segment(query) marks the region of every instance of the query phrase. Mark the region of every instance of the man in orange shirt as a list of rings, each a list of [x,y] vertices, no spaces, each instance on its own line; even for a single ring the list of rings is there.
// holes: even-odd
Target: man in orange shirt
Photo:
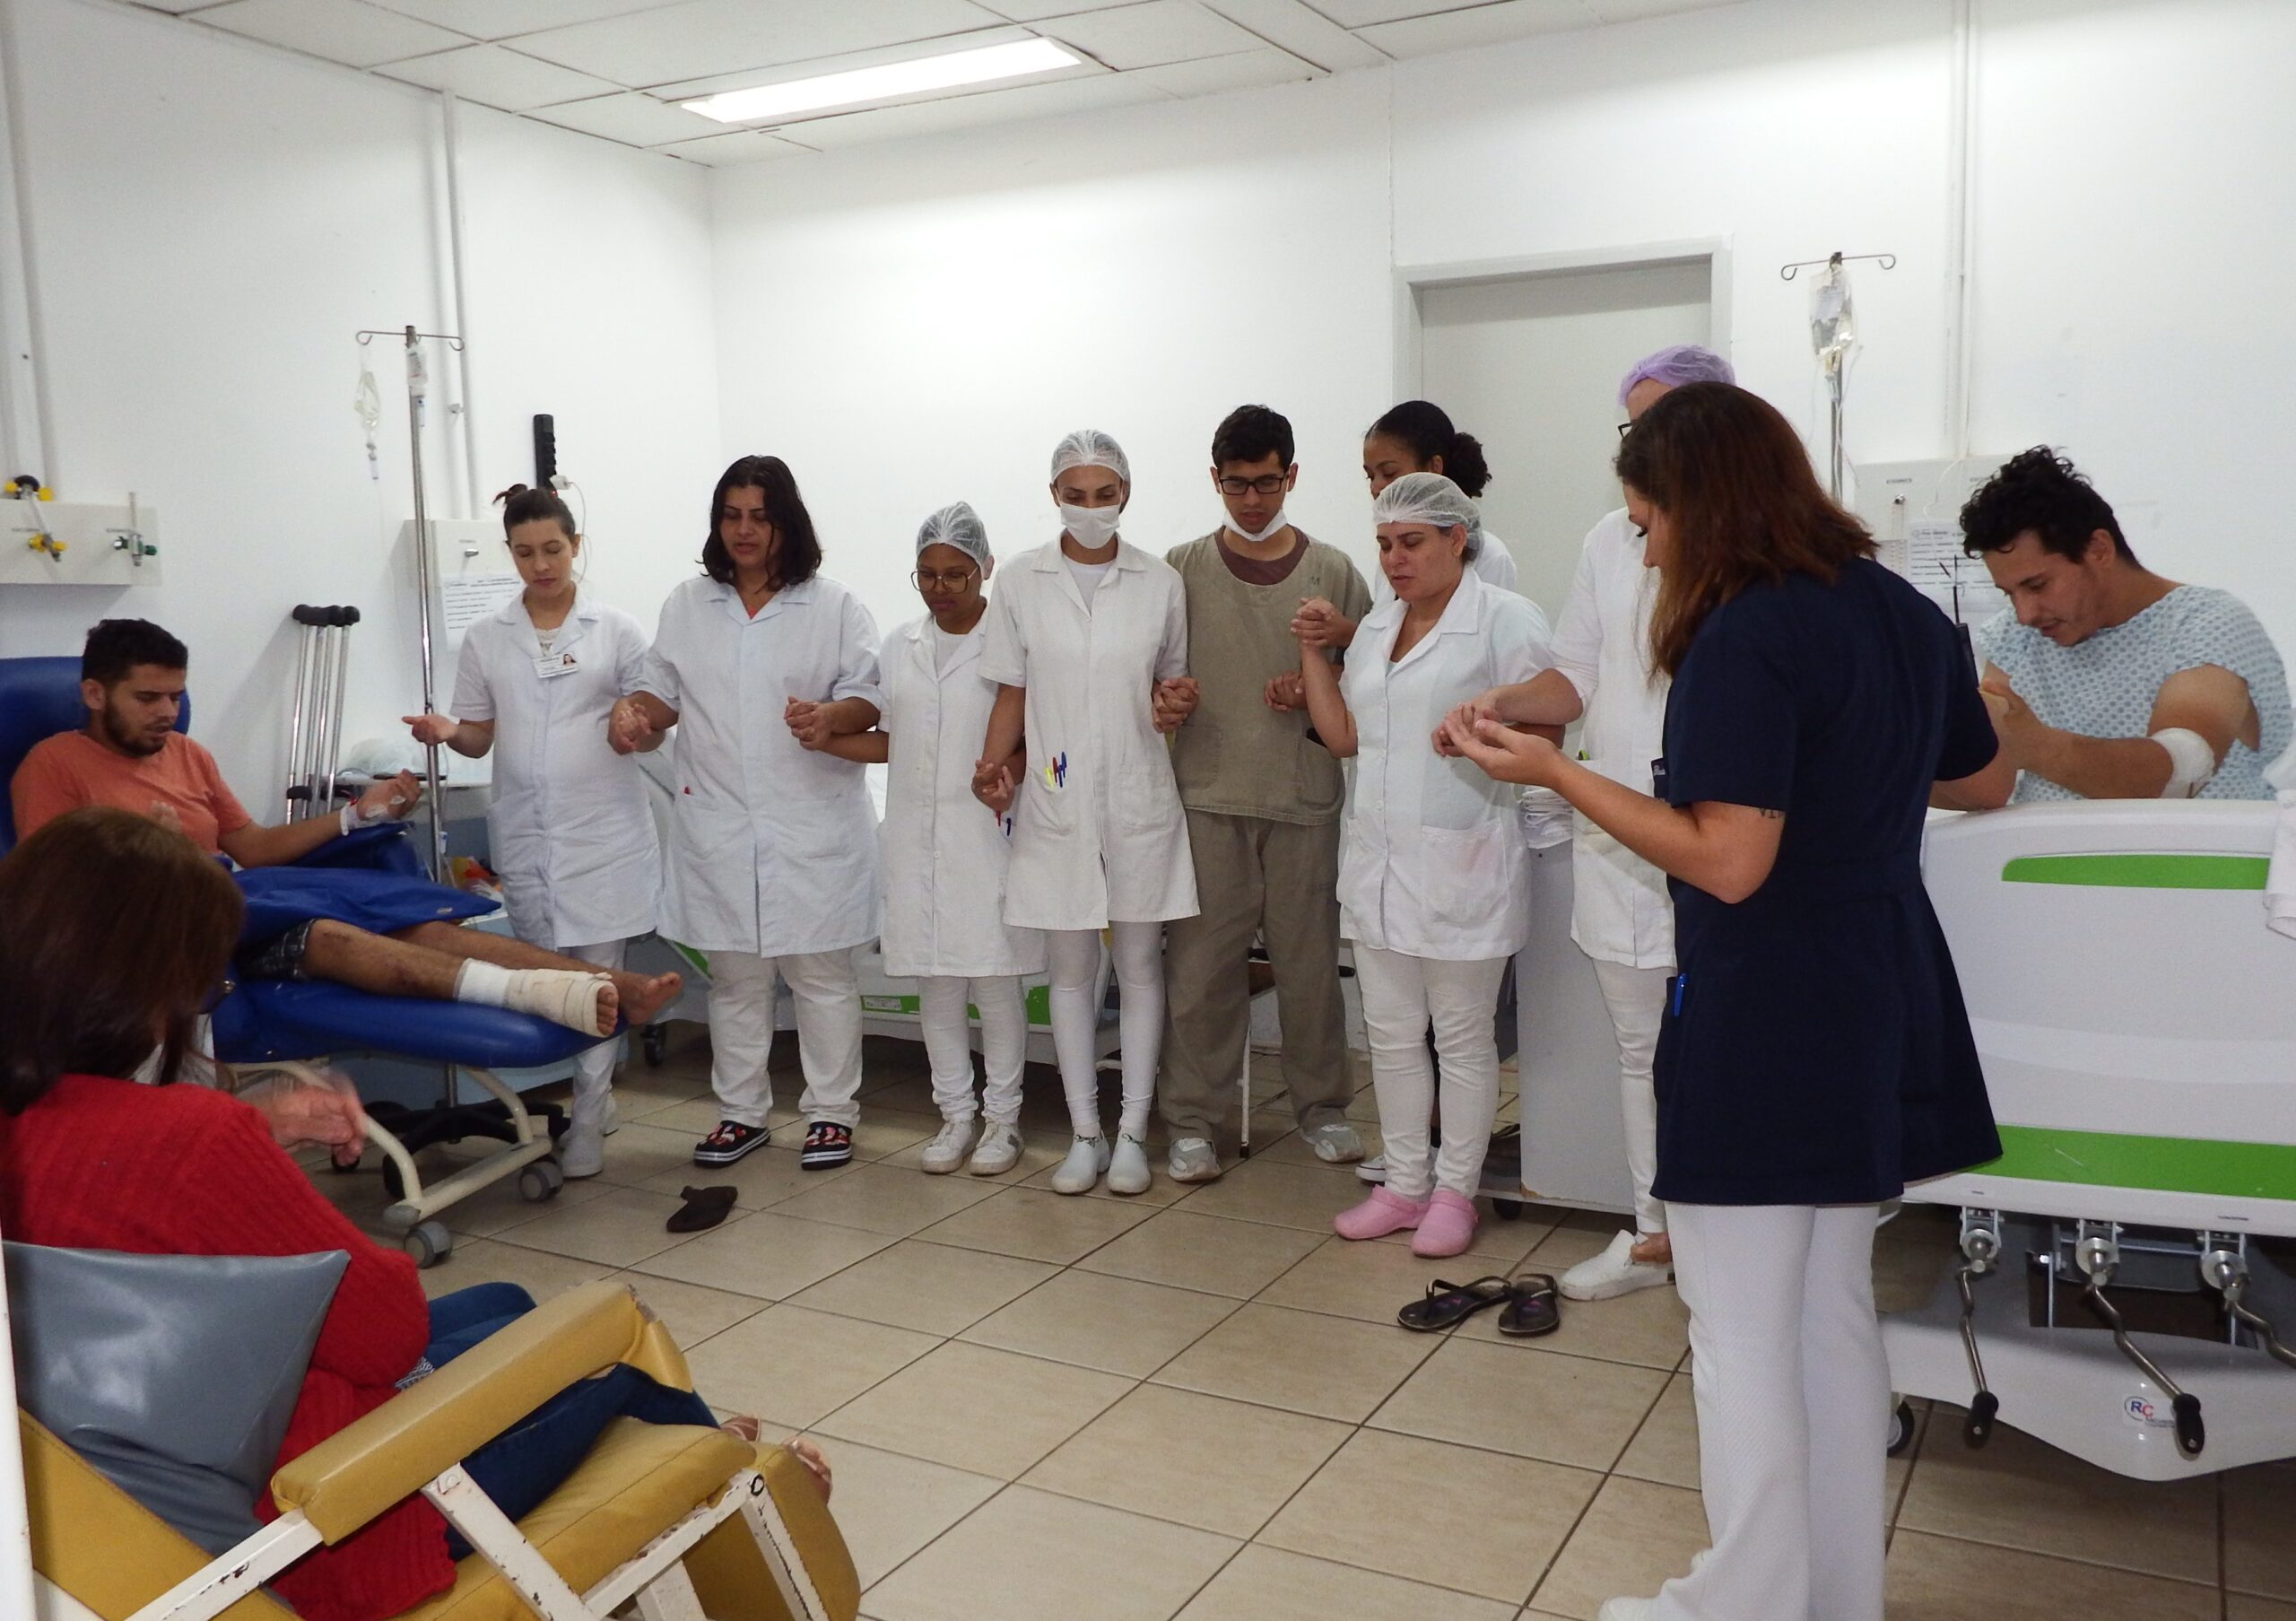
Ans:
[[[186,683],[187,649],[161,627],[142,620],[105,620],[91,631],[83,654],[82,694],[89,714],[84,730],[48,737],[28,753],[10,787],[19,838],[71,809],[99,804],[152,816],[238,866],[248,911],[232,974],[239,980],[333,980],[377,994],[481,1003],[533,1014],[594,1036],[610,1033],[619,1014],[634,1026],[645,1023],[678,993],[679,976],[609,972],[520,942],[440,920],[471,914],[467,898],[424,881],[362,869],[317,867],[276,873],[357,827],[409,815],[421,797],[412,773],[378,782],[338,814],[273,826],[257,825],[224,783],[209,752],[175,730]]]

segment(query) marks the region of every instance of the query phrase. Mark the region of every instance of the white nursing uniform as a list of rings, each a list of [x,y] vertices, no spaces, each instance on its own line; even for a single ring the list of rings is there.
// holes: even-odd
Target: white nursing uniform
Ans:
[[[885,817],[883,828],[883,919],[882,946],[886,972],[898,977],[975,979],[1041,973],[1048,959],[1045,940],[1036,930],[1012,928],[1004,921],[1009,845],[1004,824],[974,797],[971,783],[998,686],[981,669],[989,614],[956,641],[941,666],[937,628],[929,614],[900,628],[888,639],[883,658],[883,730],[890,735]]]
[[[1643,566],[1644,544],[1622,508],[1604,517],[1588,534],[1553,635],[1552,661],[1577,690],[1585,710],[1579,745],[1590,770],[1646,795],[1653,792],[1652,763],[1661,754],[1668,678],[1649,665],[1650,623],[1658,585],[1657,572]],[[1673,911],[1664,874],[1582,815],[1575,822],[1573,940],[1592,958],[1634,968],[1672,971],[1674,963]]]
[[[1152,726],[1152,683],[1187,673],[1187,630],[1183,583],[1171,566],[1119,540],[1115,562],[1100,571],[1089,603],[1057,540],[1006,567],[993,597],[980,672],[991,683],[1026,688],[1025,736],[1029,769],[1015,802],[1004,917],[1014,927],[1051,930],[1098,930],[1115,921],[1160,921],[1196,915],[1199,906],[1186,824],[1165,741]]]
[[[1406,609],[1393,598],[1365,615],[1342,675],[1342,691],[1358,734],[1356,764],[1339,878],[1344,929],[1358,945],[1431,959],[1474,962],[1511,956],[1525,946],[1530,923],[1526,865],[1513,788],[1491,780],[1470,760],[1437,755],[1431,736],[1448,710],[1492,686],[1526,682],[1549,664],[1547,622],[1535,604],[1470,576],[1464,577],[1435,626],[1399,660],[1390,660]]]
[[[1490,531],[1482,531],[1476,556],[1467,562],[1467,572],[1504,592],[1518,592],[1518,568],[1507,545]],[[1383,570],[1377,566],[1376,552],[1370,575],[1374,606],[1397,600]]]
[[[521,598],[468,627],[460,650],[452,707],[457,719],[494,723],[493,794],[488,818],[492,865],[504,885],[506,908],[517,936],[532,944],[560,949],[624,940],[653,928],[660,888],[659,850],[642,773],[636,758],[614,754],[607,740],[607,716],[617,699],[640,683],[647,653],[646,636],[635,618],[582,592],[545,651]]]
[[[780,591],[752,617],[744,611],[735,587],[704,577],[683,582],[666,599],[639,687],[678,712],[673,770],[676,785],[660,928],[665,936],[700,951],[735,951],[770,959],[848,950],[874,939],[879,928],[875,815],[861,765],[800,746],[785,722],[789,700],[883,702],[876,631],[870,614],[842,584],[817,576]]]

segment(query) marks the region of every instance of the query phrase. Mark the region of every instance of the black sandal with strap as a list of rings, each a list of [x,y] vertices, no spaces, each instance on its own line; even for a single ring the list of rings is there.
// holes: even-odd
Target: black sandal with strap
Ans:
[[[1556,1281],[1549,1275],[1527,1274],[1514,1280],[1509,1286],[1510,1298],[1496,1326],[1501,1335],[1512,1338],[1535,1338],[1552,1333],[1561,1325]]]
[[[1397,1313],[1397,1323],[1413,1331],[1431,1332],[1445,1330],[1480,1311],[1512,1299],[1513,1287],[1507,1278],[1489,1275],[1461,1285],[1438,1279],[1429,1285],[1425,1298],[1406,1303]]]

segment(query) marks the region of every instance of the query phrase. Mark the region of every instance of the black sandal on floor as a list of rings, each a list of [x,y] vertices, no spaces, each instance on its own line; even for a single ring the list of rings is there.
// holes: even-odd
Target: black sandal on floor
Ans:
[[[1397,1322],[1409,1330],[1432,1332],[1448,1329],[1477,1312],[1512,1299],[1513,1288],[1507,1278],[1491,1275],[1461,1285],[1438,1279],[1429,1285],[1426,1298],[1406,1303],[1397,1313]]]
[[[714,1227],[723,1222],[734,1206],[737,1192],[735,1187],[720,1185],[705,1187],[688,1186],[681,1190],[685,1203],[667,1219],[666,1227],[669,1232],[683,1233],[696,1233]]]
[[[1554,1279],[1547,1275],[1526,1274],[1510,1284],[1510,1298],[1497,1324],[1500,1334],[1513,1338],[1535,1338],[1552,1333],[1561,1326],[1558,1294]]]

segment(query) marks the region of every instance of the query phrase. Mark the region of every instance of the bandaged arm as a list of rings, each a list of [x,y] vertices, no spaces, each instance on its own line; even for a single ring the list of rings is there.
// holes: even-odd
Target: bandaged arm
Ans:
[[[2022,768],[2088,798],[2189,797],[2205,787],[2236,739],[2257,740],[2257,718],[2245,680],[2222,667],[2210,665],[2182,670],[2163,682],[2146,725],[2145,736],[2099,739],[2033,723],[2025,737],[2003,739]]]

